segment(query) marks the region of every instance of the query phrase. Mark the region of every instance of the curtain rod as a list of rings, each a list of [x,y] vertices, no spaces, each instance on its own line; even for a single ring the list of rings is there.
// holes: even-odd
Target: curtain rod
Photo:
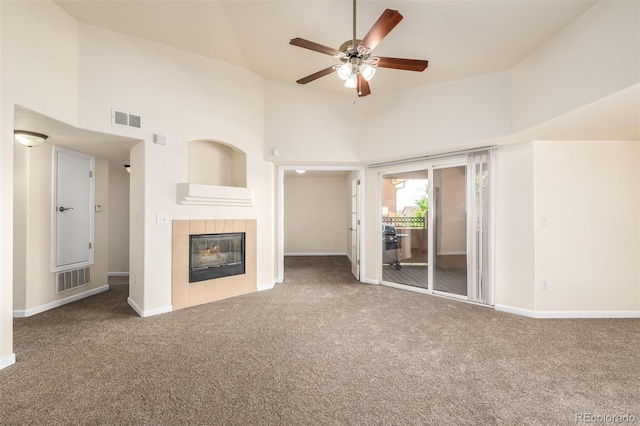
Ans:
[[[386,162],[376,163],[366,166],[369,168],[375,168],[387,166],[403,164],[421,161],[438,158],[448,157],[471,153],[475,152],[498,149],[500,146],[495,146],[482,147],[473,149],[463,150],[446,153],[430,155],[420,157],[416,157],[405,159]]]

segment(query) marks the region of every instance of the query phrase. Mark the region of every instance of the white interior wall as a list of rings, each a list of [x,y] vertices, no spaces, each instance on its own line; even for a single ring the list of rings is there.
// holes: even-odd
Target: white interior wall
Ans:
[[[13,321],[12,316],[13,290],[13,235],[13,203],[5,201],[13,198],[13,157],[12,152],[13,144],[6,143],[6,137],[11,135],[9,121],[5,120],[4,102],[2,102],[4,86],[4,56],[0,48],[0,199],[5,200],[0,205],[0,369],[12,364],[16,361],[13,351]],[[4,20],[4,15],[2,2],[0,2],[0,46],[4,45],[4,36],[1,24]]]
[[[534,204],[533,196],[534,190],[533,144],[529,143],[506,145],[499,148],[496,153],[495,240],[495,306],[506,306],[526,310],[533,310],[535,306],[534,295],[535,253],[534,230],[533,226]]]
[[[329,164],[360,163],[358,143],[361,134],[360,103],[354,105],[351,99],[328,93],[319,92],[307,87],[292,86],[277,82],[266,82],[265,113],[265,134],[264,159],[281,164]],[[278,156],[272,154],[275,147],[278,151]]]
[[[565,29],[526,58],[512,70],[513,128],[519,131],[548,120],[638,83],[640,79],[640,3],[636,1],[600,1]]]
[[[106,159],[100,158],[95,158],[95,204],[106,206],[101,212],[94,212],[94,263],[91,267],[91,283],[87,287],[83,287],[80,291],[86,291],[103,286],[108,285],[109,241],[111,237],[111,230],[109,226],[110,220],[110,212],[108,208],[109,200],[109,163]],[[72,291],[62,293],[66,297],[72,295]]]
[[[362,161],[368,163],[381,162],[443,152],[449,152],[478,145],[479,141],[511,133],[511,122],[510,73],[504,72],[427,86],[409,91],[377,95],[359,105],[363,114],[363,120],[366,124],[362,127],[358,157]]]
[[[143,244],[143,256],[132,252],[130,259],[133,287],[142,287],[131,290],[132,301],[145,316],[171,310],[171,225],[156,225],[156,216],[167,214],[170,219],[258,219],[258,287],[273,284],[273,165],[264,161],[265,105],[264,81],[250,71],[168,47],[81,24],[80,63],[80,83],[83,88],[80,98],[82,127],[110,133],[117,132],[143,140],[143,147],[131,160],[132,167],[131,204],[143,217],[132,219],[132,245]],[[247,187],[253,190],[255,204],[251,207],[177,205],[176,200],[176,183],[187,181],[187,143],[194,140],[213,140],[225,143],[246,153]],[[107,119],[113,106],[142,115],[143,129],[116,129]],[[143,181],[133,185],[134,173],[138,167],[137,161],[142,161]],[[166,145],[153,144],[153,133],[166,136]],[[133,199],[144,199],[144,206],[134,206]],[[137,236],[133,236],[134,221],[140,228],[136,228]]]
[[[146,186],[145,173],[145,141],[141,141],[130,150],[130,166],[131,164],[129,202],[130,207],[129,216],[129,299],[137,304],[143,302],[144,298],[144,290],[145,277],[144,273],[145,239],[145,207],[147,195],[145,189]]]
[[[75,295],[107,285],[107,268],[109,231],[108,226],[108,210],[94,213],[94,263],[91,267],[91,283],[86,286],[56,294],[55,281],[55,273],[51,272],[52,256],[52,214],[54,210],[52,194],[53,182],[53,146],[48,143],[36,148],[16,147],[16,151],[27,150],[26,155],[19,154],[15,156],[15,165],[18,175],[26,174],[26,185],[16,185],[17,200],[25,200],[14,204],[15,215],[24,218],[24,227],[18,222],[14,232],[14,239],[19,246],[16,256],[23,257],[14,264],[14,290],[15,294],[13,310],[18,316],[30,315],[49,304]],[[106,205],[108,196],[108,161],[96,157],[95,180],[95,203]]]
[[[348,229],[347,214],[350,210],[347,200],[350,195],[349,183],[344,176],[285,176],[284,183],[284,251],[286,255],[323,254],[330,255],[345,255],[347,251],[347,239]]]
[[[26,278],[26,295],[25,306],[14,306],[14,311],[25,311],[45,304],[51,301],[55,294],[54,275],[51,271],[52,241],[52,217],[53,205],[52,200],[53,146],[48,144],[43,145],[27,153],[28,161],[28,176],[26,212],[27,224],[24,235],[18,235],[14,230],[14,238],[25,238],[26,242],[25,258]]]
[[[108,270],[109,274],[119,275],[128,274],[129,270],[129,235],[130,191],[129,187],[130,181],[130,174],[125,171],[124,165],[117,165],[109,169],[108,203],[105,207],[109,213],[109,236],[108,259]]]
[[[640,289],[637,264],[640,254],[638,235],[640,214],[638,192],[638,178],[640,167],[638,152],[640,145],[637,141],[535,141],[534,146],[534,177],[535,281],[535,307],[537,311],[639,311],[638,296]],[[548,282],[548,290],[541,289],[542,279]],[[542,225],[543,215],[549,224]]]
[[[14,162],[13,166],[14,174],[13,221],[13,235],[26,236],[28,219],[27,210],[28,206],[29,164],[29,148],[16,143],[14,153]],[[13,306],[20,307],[26,306],[27,242],[27,238],[13,238]]]
[[[0,256],[0,368],[14,361],[12,332],[13,298],[13,160],[14,140],[13,136],[14,106],[21,105],[55,118],[73,124],[77,123],[78,78],[78,24],[51,2],[0,2],[2,48],[0,52],[2,70],[1,74],[2,84],[0,107],[1,137],[1,192],[0,221],[2,241]],[[39,31],[25,31],[23,22],[28,22]]]

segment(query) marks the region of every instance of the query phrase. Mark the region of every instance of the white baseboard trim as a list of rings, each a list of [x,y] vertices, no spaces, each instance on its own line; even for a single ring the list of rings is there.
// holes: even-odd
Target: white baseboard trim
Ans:
[[[99,287],[80,293],[58,300],[33,308],[25,310],[13,310],[13,318],[20,318],[27,317],[47,311],[85,298],[108,290],[110,285],[105,285],[100,287]]]
[[[272,281],[272,282],[266,284],[258,285],[257,287],[257,291],[259,292],[261,291],[273,289],[276,283],[276,281]]]
[[[0,358],[0,370],[5,368],[13,364],[15,364],[16,360],[16,357],[14,353],[10,353],[12,354],[6,356],[2,358]]]
[[[347,252],[286,252],[288,253],[284,253],[284,256],[347,256]]]
[[[360,282],[362,283],[369,284],[374,284],[376,285],[381,283],[377,280],[370,279],[366,278],[361,278]]]
[[[127,303],[128,303],[130,307],[132,307],[137,314],[141,317],[144,317],[143,312],[143,311],[130,297],[127,298]]]
[[[498,311],[539,319],[585,319],[608,318],[640,318],[640,311],[537,311],[496,304],[494,308]]]
[[[134,310],[139,316],[144,318],[161,314],[172,312],[172,305],[170,305],[150,310],[145,311],[140,308],[129,296],[127,302]]]
[[[116,277],[123,276],[129,276],[129,272],[108,272],[108,276],[112,276]]]

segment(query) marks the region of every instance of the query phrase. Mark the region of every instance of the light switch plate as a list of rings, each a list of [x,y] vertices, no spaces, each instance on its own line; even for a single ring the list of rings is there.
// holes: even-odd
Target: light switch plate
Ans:
[[[164,225],[169,224],[169,218],[168,214],[157,214],[156,217],[156,224],[160,225]]]

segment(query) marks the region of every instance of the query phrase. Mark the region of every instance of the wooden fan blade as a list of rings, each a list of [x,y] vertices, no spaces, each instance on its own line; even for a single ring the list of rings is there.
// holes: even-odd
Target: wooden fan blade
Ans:
[[[295,38],[290,40],[290,44],[296,46],[300,47],[314,51],[332,56],[336,56],[337,57],[343,54],[343,53],[336,49],[326,46],[310,41],[300,38]]]
[[[420,72],[425,70],[428,65],[428,61],[424,60],[405,59],[401,58],[379,57],[378,67],[387,68]]]
[[[360,44],[368,49],[373,50],[383,39],[404,17],[396,10],[386,9],[378,19],[363,39]]]
[[[358,80],[357,85],[358,83],[358,95],[359,97],[363,97],[368,95],[372,93],[371,92],[369,84],[367,80],[360,74],[357,75]]]
[[[306,84],[317,79],[327,75],[335,71],[334,65],[330,67],[326,68],[296,81],[299,84]]]

